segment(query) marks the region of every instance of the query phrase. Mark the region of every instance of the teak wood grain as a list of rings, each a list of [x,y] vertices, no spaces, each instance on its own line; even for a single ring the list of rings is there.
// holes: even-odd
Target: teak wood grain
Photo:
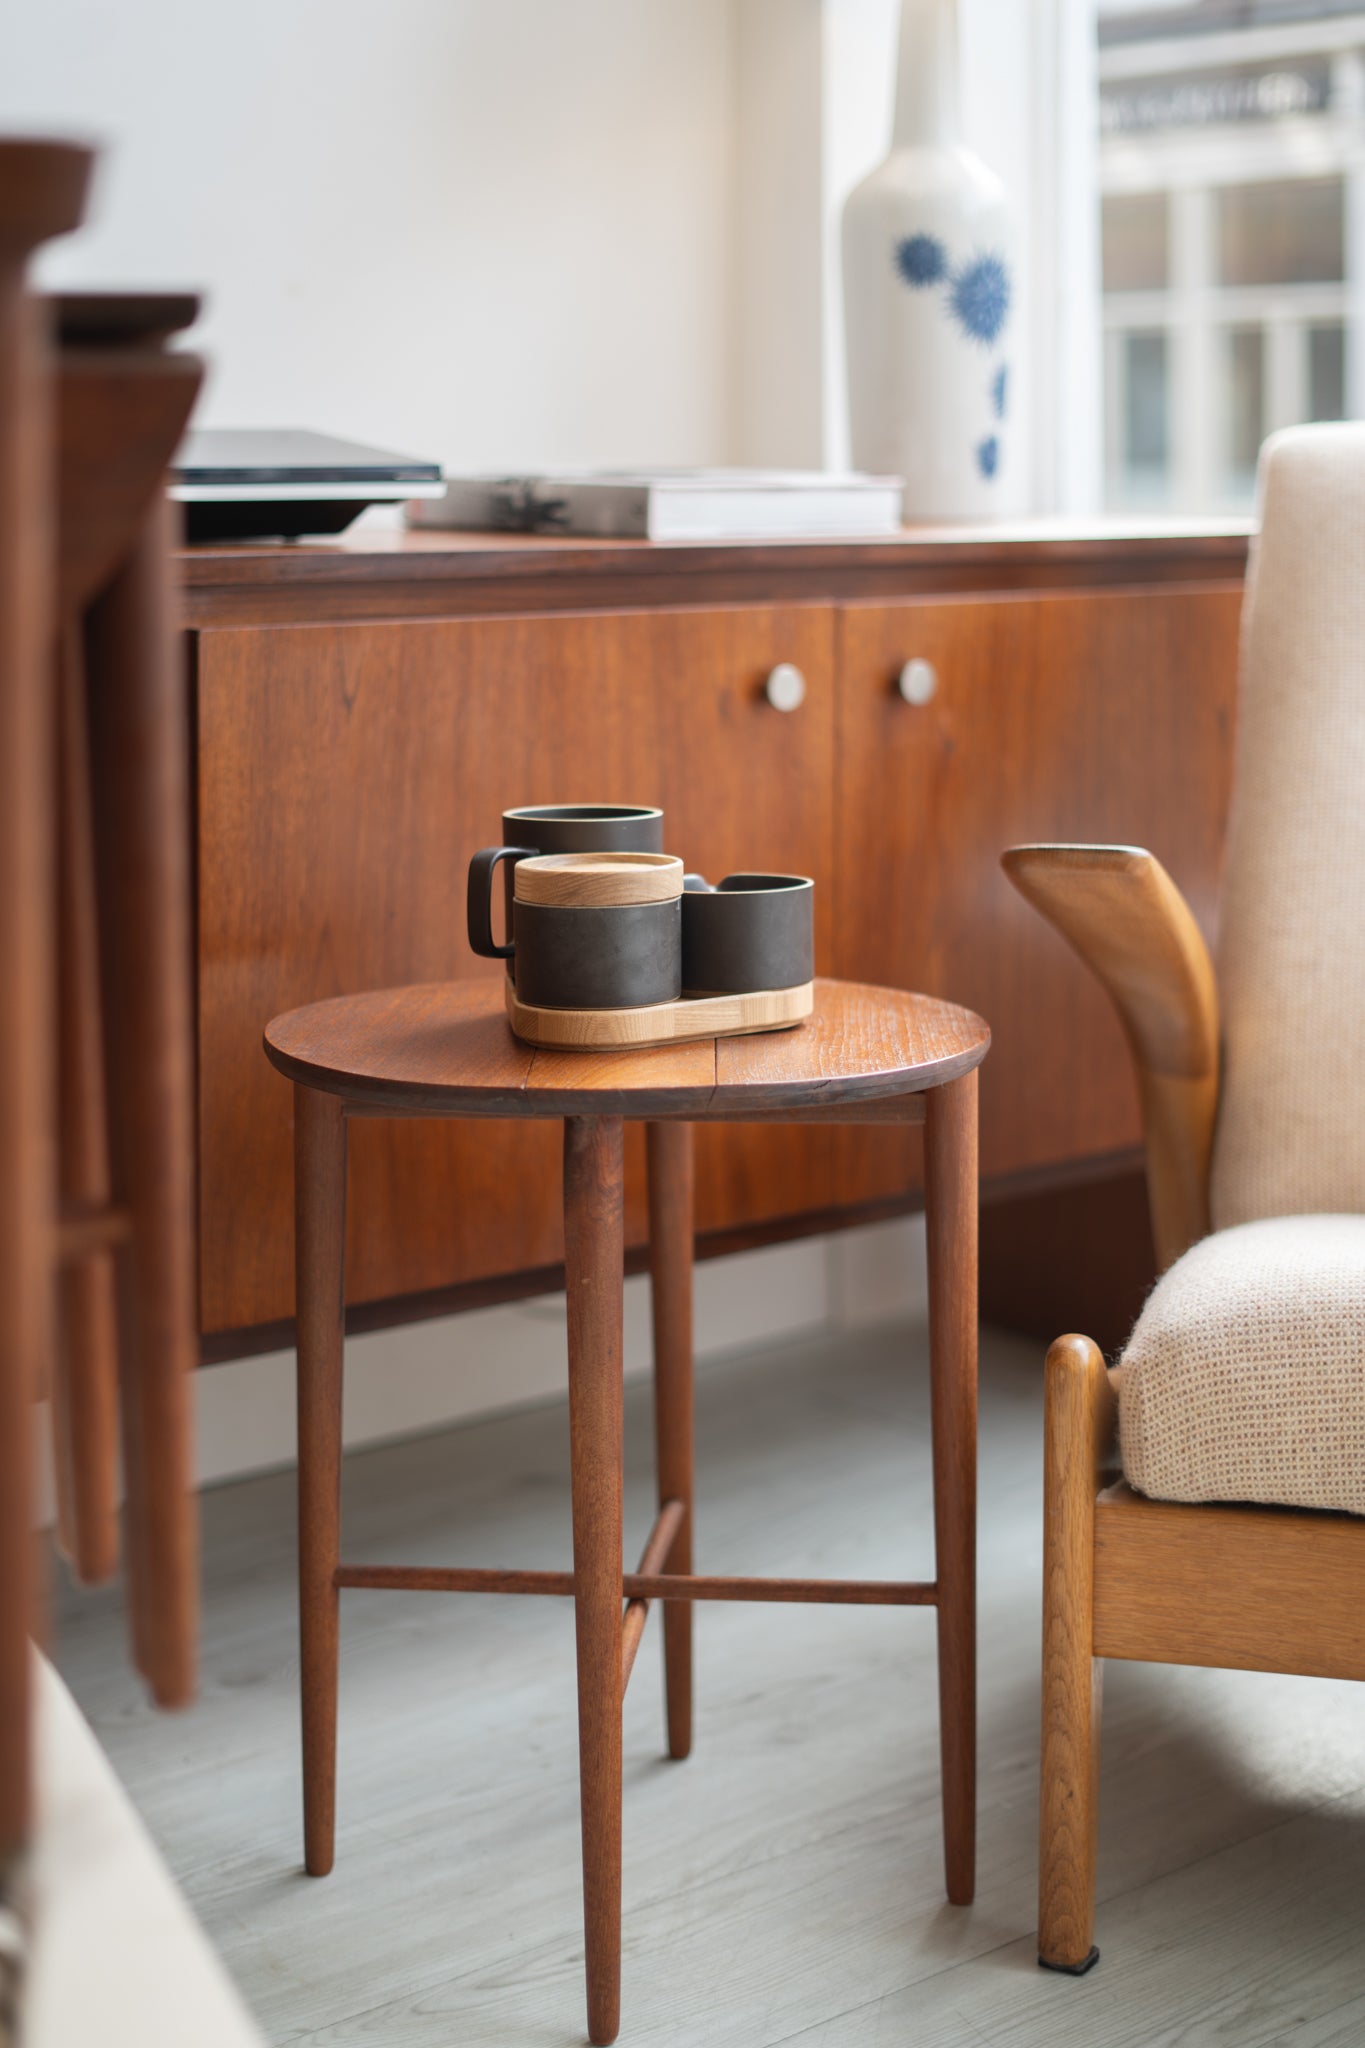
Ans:
[[[305,1866],[311,1876],[327,1875],[334,1859],[339,1617],[335,1577],[340,1555],[344,1260],[346,1209],[346,1123],[339,1099],[300,1087],[294,1093],[296,1248],[299,1305],[297,1355],[300,1689],[302,1728]]]
[[[684,1122],[658,1122],[646,1127],[657,1487],[659,1503],[677,1502],[682,1518],[661,1563],[665,1573],[691,1573],[694,1559],[693,1270],[695,1167],[693,1128]],[[693,1626],[690,1605],[668,1604],[662,1622],[668,1755],[678,1761],[690,1755],[692,1737]]]
[[[284,1340],[289,1313],[287,1100],[254,1058],[260,1027],[290,1004],[368,986],[496,972],[466,954],[460,898],[468,853],[494,836],[502,804],[602,792],[665,805],[669,848],[712,875],[757,863],[816,875],[818,970],[971,998],[1007,1032],[1001,1073],[986,1069],[983,1168],[990,1188],[1035,1188],[1136,1149],[1138,1110],[1119,1030],[1076,967],[1014,899],[996,864],[1011,838],[1142,836],[1159,849],[1209,925],[1223,836],[1243,536],[918,533],[885,546],[690,548],[477,536],[355,536],[330,547],[189,550],[198,704],[203,1329],[211,1356]],[[351,1315],[374,1323],[541,1286],[562,1255],[543,1132],[503,1133],[496,1167],[455,1131],[378,1124],[355,1135],[366,1227],[353,1226]],[[914,1133],[834,1133],[810,1127],[703,1131],[698,1142],[698,1225],[702,1253],[904,1210],[920,1201],[923,1157]],[[808,680],[807,703],[785,718],[766,705],[761,682],[776,660],[795,660]],[[939,696],[918,710],[896,696],[895,674],[917,652],[939,666]],[[636,1257],[644,1236],[642,1145],[627,1134],[627,1242]],[[509,1208],[511,1186],[537,1189],[535,1217]]]
[[[941,1088],[972,1073],[986,1057],[992,1035],[981,1018],[955,1005],[902,991],[818,980],[812,1016],[792,1030],[688,1045],[585,1055],[532,1050],[515,1037],[504,1017],[496,983],[461,982],[378,991],[320,1002],[271,1020],[263,1040],[270,1063],[293,1083],[340,1096],[347,1104],[396,1116],[442,1118],[546,1118],[602,1115],[699,1120],[716,1115],[833,1113]]]
[[[121,1435],[126,1486],[128,1577],[136,1658],[155,1700],[165,1707],[187,1704],[195,1685],[198,1585],[190,1377],[196,1361],[194,1071],[187,707],[170,620],[171,506],[156,493],[125,559],[86,617],[87,660],[96,683],[90,694],[92,758],[101,764],[94,790],[94,837],[101,884],[100,949],[113,1184],[132,1221],[128,1245],[118,1264]]]
[[[1096,1961],[1093,1938],[1098,1812],[1099,1737],[1102,1671],[1093,1626],[1095,1500],[1115,1429],[1116,1402],[1101,1355],[1088,1338],[1067,1335],[1053,1343],[1046,1362],[1044,1433],[1045,1489],[1039,1911],[1039,1957],[1047,1967],[1080,1974]]]
[[[1129,1335],[1158,1273],[1142,1159],[1120,1154],[1109,1173],[1038,1192],[989,1199],[981,1213],[981,1318],[1037,1340],[1040,1357],[1058,1331],[1071,1324],[1088,1332],[1106,1356],[1117,1356]]]
[[[92,825],[92,771],[82,635],[70,621],[61,635],[57,677],[58,833],[57,863],[59,1028],[58,1032],[59,1182],[64,1216],[88,1216],[129,1225],[128,1212],[113,1205],[100,974],[96,862]],[[118,1336],[113,1244],[105,1255],[89,1252],[65,1262],[58,1281],[59,1340],[53,1361],[51,1415],[59,1545],[79,1579],[101,1584],[114,1574],[118,1558]]]
[[[1052,1344],[1046,1367],[1043,1688],[1038,1955],[1048,1967],[1080,1974],[1093,1964],[1102,1658],[1110,1658],[1365,1680],[1365,1615],[1359,1593],[1365,1568],[1365,1521],[1353,1516],[1274,1508],[1164,1502],[1142,1497],[1121,1481],[1106,1484],[1116,1455],[1117,1381],[1088,1337],[1067,1336]]]
[[[686,1609],[697,1601],[748,1604],[896,1606],[936,1606],[938,1599],[937,1582],[692,1574],[685,1577],[658,1571],[647,1558],[636,1571],[622,1574],[622,1593],[627,1602],[661,1602],[668,1608]],[[575,1573],[563,1570],[460,1567],[356,1565],[343,1563],[336,1570],[333,1582],[338,1589],[391,1590],[434,1593],[470,1593],[488,1596],[574,1597]],[[682,1507],[676,1500],[668,1504],[655,1535],[671,1541],[676,1530],[670,1510]]]
[[[206,1331],[240,1329],[290,1314],[288,1094],[259,1059],[260,1033],[271,1017],[297,1004],[355,989],[453,978],[499,982],[499,968],[472,958],[464,939],[463,889],[470,855],[495,837],[505,803],[574,800],[595,789],[665,808],[667,848],[712,874],[764,866],[816,876],[817,967],[831,959],[833,902],[833,620],[828,610],[754,610],[201,632],[197,644],[202,1318]],[[552,1145],[544,1128],[507,1132],[496,1147],[455,1126],[371,1124],[353,1134],[357,1185],[350,1236],[351,1299],[363,1302],[554,1264],[563,1256]],[[833,1141],[829,1134],[736,1129],[702,1134],[697,1164],[699,1227],[739,1226],[826,1205]],[[784,718],[765,702],[762,680],[780,658],[801,666],[809,691],[800,713]],[[644,1242],[643,1152],[628,1146],[627,1241]]]
[[[1365,1520],[1343,1515],[1215,1504],[1202,1507],[1149,1500],[1118,1484],[1101,1492],[1094,1506],[1094,1643],[1098,1656],[1365,1680]]]
[[[187,718],[171,615],[169,553],[176,530],[167,519],[162,480],[202,379],[197,357],[164,351],[169,320],[194,314],[194,299],[63,299],[49,307],[57,328],[57,606],[60,1182],[65,1217],[127,1224],[111,1259],[92,1244],[83,1255],[68,1244],[61,1279],[61,1339],[51,1397],[61,1543],[79,1576],[99,1582],[115,1570],[119,1405],[127,1473],[130,1595],[138,1657],[163,1705],[187,1699],[194,1610],[184,1375],[193,1360],[197,1322],[193,1275]]]
[[[571,1473],[588,2028],[593,2044],[613,2043],[619,2030],[622,1824],[622,1638],[623,1414],[622,1368],[624,1151],[622,1120],[612,1117],[568,1117],[564,1127],[564,1192]]]
[[[676,1499],[664,1501],[639,1560],[632,1587],[623,1578],[622,1587],[627,1603],[622,1624],[621,1661],[622,1697],[628,1688],[652,1601],[660,1596],[651,1589],[657,1584],[670,1584],[668,1577],[660,1578],[664,1562],[672,1549],[686,1516],[685,1504]]]
[[[879,602],[952,594],[1241,580],[1247,563],[1247,530],[1197,534],[1159,525],[1146,530],[1080,527],[1062,534],[1046,524],[1009,528],[911,529],[898,539],[872,543],[666,544],[490,534],[357,532],[329,545],[191,547],[183,558],[187,626],[251,624],[659,607]]]
[[[63,512],[58,563],[61,615],[71,617],[90,602],[114,572],[150,500],[160,491],[168,457],[182,436],[202,380],[203,363],[193,354],[128,348],[68,348],[62,355],[59,394],[59,476]]]
[[[976,1591],[978,1071],[974,1068],[929,1094],[925,1132],[927,1231],[941,1759],[946,1890],[953,1904],[971,1904],[975,1891],[976,1740]]]
[[[982,1171],[988,1181],[1047,1163],[1102,1156],[1137,1145],[1141,1129],[1127,1048],[1102,994],[1016,895],[998,868],[1000,852],[1017,840],[1139,841],[1157,850],[1185,891],[1202,926],[1212,932],[1230,786],[1240,592],[1235,588],[1155,588],[848,608],[840,614],[839,854],[835,972],[951,996],[991,1019],[996,1045],[982,1080]],[[908,1140],[862,1134],[844,1138],[841,1192],[889,1196],[912,1189],[920,1177],[919,1148]],[[933,662],[940,685],[927,706],[905,705],[893,686],[902,663],[915,656]]]
[[[54,736],[50,691],[55,623],[56,499],[54,465],[53,354],[48,319],[26,289],[26,265],[40,243],[74,228],[81,218],[92,162],[90,151],[62,144],[13,140],[0,143],[0,961],[0,1302],[0,1588],[0,1872],[25,1843],[30,1810],[29,1649],[32,1559],[31,1404],[46,1381],[52,1342],[52,1251],[56,1220],[53,952]]]

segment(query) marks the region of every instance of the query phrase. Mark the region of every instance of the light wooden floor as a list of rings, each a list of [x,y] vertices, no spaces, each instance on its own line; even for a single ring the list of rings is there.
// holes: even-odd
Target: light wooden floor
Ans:
[[[995,1337],[982,1359],[981,1879],[974,1909],[950,1909],[941,1898],[932,1615],[918,1612],[703,1606],[698,1612],[698,1741],[688,1764],[661,1761],[657,1642],[645,1643],[627,1703],[624,2042],[650,2048],[941,2048],[1214,2048],[1342,2048],[1365,2040],[1365,1700],[1349,1685],[1119,1665],[1108,1668],[1098,1972],[1080,1982],[1039,1973],[1034,1956],[1039,1557],[1040,1361],[1034,1347]],[[273,2042],[373,2048],[565,2047],[583,2038],[572,1629],[567,1603],[348,1593],[343,1602],[342,1761],[338,1869],[321,1883],[300,1875],[290,1477],[286,1476],[228,1486],[206,1497],[204,1697],[188,1717],[154,1718],[127,1671],[109,1598],[66,1594],[60,1604],[60,1664]],[[930,1575],[924,1333],[903,1329],[806,1342],[708,1370],[700,1382],[701,1568],[860,1575]],[[380,1561],[559,1562],[569,1557],[566,1412],[556,1405],[353,1457],[347,1470],[347,1556]],[[628,1390],[629,1550],[650,1521],[647,1396]]]

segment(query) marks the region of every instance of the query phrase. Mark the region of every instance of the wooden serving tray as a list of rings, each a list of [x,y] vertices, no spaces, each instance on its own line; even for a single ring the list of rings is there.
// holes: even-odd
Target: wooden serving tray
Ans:
[[[510,976],[505,983],[506,1011],[513,1034],[528,1043],[547,1049],[604,1050],[659,1046],[692,1040],[747,1034],[792,1028],[811,1015],[814,1005],[813,982],[783,990],[684,998],[669,1003],[625,1009],[578,1010],[537,1007],[520,1002]]]

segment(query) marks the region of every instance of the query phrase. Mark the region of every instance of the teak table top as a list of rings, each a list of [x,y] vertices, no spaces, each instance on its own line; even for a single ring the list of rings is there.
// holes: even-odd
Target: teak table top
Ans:
[[[295,1082],[344,1097],[352,1108],[380,1115],[530,1117],[603,1115],[655,1119],[672,1115],[690,1120],[920,1120],[919,1096],[969,1072],[986,1057],[990,1030],[975,1013],[927,996],[834,980],[817,980],[814,1014],[796,1029],[643,1050],[572,1052],[538,1050],[515,1038],[506,1020],[501,980],[482,979],[378,991],[319,1002],[278,1017],[266,1028],[265,1048],[276,1069]]]

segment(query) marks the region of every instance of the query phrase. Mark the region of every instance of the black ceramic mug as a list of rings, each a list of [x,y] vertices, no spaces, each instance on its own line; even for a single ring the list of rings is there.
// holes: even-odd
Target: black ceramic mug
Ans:
[[[726,877],[713,889],[699,877],[689,876],[682,902],[682,980],[685,995],[748,993],[802,986],[814,976],[813,881],[805,877],[777,874],[737,873]]]
[[[517,864],[511,942],[502,948],[489,944],[493,956],[508,959],[520,1002],[539,1007],[566,1009],[615,1009],[647,1006],[676,1000],[681,992],[681,862],[651,852],[636,856],[618,853],[522,858]],[[495,873],[509,849],[497,848],[476,855],[470,869],[470,906],[477,895],[487,918]]]
[[[527,856],[597,852],[662,852],[663,843],[663,810],[654,807],[608,804],[536,805],[516,808],[502,814],[504,845],[482,850],[475,858],[475,864],[491,860],[493,868],[505,861],[505,929],[510,943],[512,932],[515,864]],[[511,947],[498,948],[493,940],[491,917],[491,886],[475,885],[475,865],[471,865],[467,911],[470,943],[475,952],[485,957],[510,957]]]

